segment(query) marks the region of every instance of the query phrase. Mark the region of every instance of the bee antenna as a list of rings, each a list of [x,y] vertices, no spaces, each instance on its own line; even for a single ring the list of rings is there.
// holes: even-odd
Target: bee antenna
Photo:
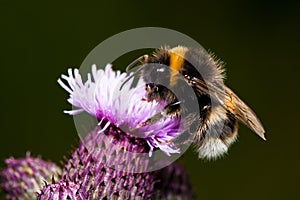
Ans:
[[[120,90],[122,90],[123,86],[134,76],[141,71],[144,67],[145,66],[142,66],[138,69],[125,80],[120,87],[119,91]],[[126,67],[126,71],[127,73],[127,69]]]
[[[149,57],[146,53],[145,55],[141,56],[140,57],[136,59],[126,67],[126,73],[127,73],[137,65],[138,63],[147,62]],[[121,86],[120,89],[121,90],[126,83],[144,67],[142,66],[137,70],[124,81]]]
[[[130,72],[128,71],[130,70],[136,66],[136,64],[140,63],[144,61],[147,61],[149,56],[147,54],[142,56],[141,56],[135,60],[126,67],[126,73]]]

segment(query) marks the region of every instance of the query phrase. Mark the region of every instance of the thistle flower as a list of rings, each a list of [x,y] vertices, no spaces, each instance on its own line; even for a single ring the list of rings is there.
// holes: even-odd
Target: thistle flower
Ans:
[[[36,192],[40,190],[44,184],[46,182],[51,180],[52,177],[58,179],[59,174],[61,173],[61,169],[58,166],[51,162],[47,162],[42,160],[43,159],[31,157],[29,153],[27,153],[25,158],[16,159],[10,158],[6,160],[7,167],[1,171],[2,178],[2,182],[1,186],[6,193],[6,199],[14,199],[18,200],[27,199],[35,199],[36,195]]]
[[[83,137],[79,146],[72,154],[70,159],[66,162],[59,177],[49,179],[51,173],[41,174],[46,181],[32,186],[23,179],[17,182],[15,178],[9,183],[9,177],[3,178],[3,185],[10,199],[33,199],[33,192],[28,197],[27,191],[36,191],[38,200],[49,199],[55,199],[59,200],[70,199],[76,200],[89,199],[168,199],[173,198],[186,199],[191,191],[184,172],[176,166],[166,168],[159,171],[149,171],[150,160],[144,158],[150,158],[154,152],[159,149],[167,155],[181,152],[179,148],[171,141],[180,134],[182,130],[180,118],[163,117],[151,125],[138,126],[160,111],[165,106],[165,102],[149,102],[141,100],[146,96],[144,88],[145,84],[141,78],[135,87],[131,87],[132,79],[125,84],[126,74],[113,71],[110,64],[103,70],[97,70],[94,64],[91,74],[88,74],[87,81],[83,82],[78,70],[68,70],[68,76],[63,75],[62,78],[66,83],[59,79],[59,83],[70,95],[69,101],[76,109],[64,112],[72,115],[76,115],[84,111],[97,119],[98,123]],[[9,165],[7,169],[12,174],[21,174],[17,171],[23,171]],[[19,183],[23,186],[21,190],[13,191],[13,186]],[[35,174],[29,174],[30,178],[36,179]],[[187,186],[178,186],[182,184],[187,184]],[[33,162],[32,165],[40,165]],[[21,164],[27,166],[29,163]],[[43,166],[46,170],[48,166]]]
[[[136,87],[132,88],[131,87],[133,79],[129,80],[127,84],[122,85],[124,82],[127,74],[119,71],[115,72],[112,69],[111,65],[107,65],[104,70],[97,70],[96,65],[92,65],[92,73],[87,75],[87,80],[84,84],[78,69],[73,70],[69,68],[68,72],[68,76],[63,75],[61,78],[68,82],[68,87],[60,78],[58,82],[70,95],[68,102],[78,109],[64,112],[73,115],[79,114],[84,111],[95,117],[103,128],[100,132],[102,132],[111,125],[115,126],[128,135],[132,136],[133,132],[129,134],[127,133],[131,130],[135,130],[134,135],[144,139],[150,148],[149,153],[150,157],[156,147],[168,155],[172,153],[179,153],[180,151],[171,140],[180,134],[180,119],[177,118],[163,117],[156,123],[143,126],[137,129],[136,128],[154,115],[160,112],[165,105],[164,102],[157,102],[155,101],[149,102],[141,100],[146,96],[145,85],[144,80],[140,79],[139,80]]]
[[[126,73],[114,72],[109,64],[104,70],[96,70],[96,66],[92,65],[92,75],[88,74],[88,80],[83,84],[81,76],[77,70],[69,70],[69,76],[61,76],[67,82],[69,86],[65,85],[61,80],[57,80],[63,88],[67,90],[70,94],[69,102],[78,109],[65,112],[72,115],[85,111],[96,118],[99,122],[97,127],[84,138],[83,144],[73,153],[72,157],[63,169],[63,177],[73,182],[81,181],[81,190],[87,199],[92,192],[93,196],[92,199],[112,198],[114,195],[121,199],[147,199],[151,197],[153,191],[154,181],[154,173],[145,173],[149,163],[144,159],[139,156],[139,154],[147,154],[151,155],[155,148],[159,148],[168,155],[171,153],[178,153],[179,151],[170,140],[174,138],[178,133],[180,122],[178,119],[173,119],[166,117],[155,124],[147,125],[136,130],[133,136],[128,132],[144,122],[162,109],[164,105],[163,102],[147,102],[142,100],[145,95],[145,84],[142,79],[139,80],[136,87],[130,88],[132,79],[119,90],[126,77]]]
[[[96,128],[88,134],[83,143],[72,155],[72,157],[63,169],[62,176],[68,180],[74,182],[80,182],[81,186],[81,190],[86,198],[98,199],[111,198],[115,196],[121,199],[149,199],[153,194],[153,190],[156,178],[156,173],[152,173],[146,172],[150,161],[139,156],[139,154],[147,154],[152,155],[154,149],[159,149],[169,156],[172,153],[179,153],[180,149],[176,148],[174,144],[170,141],[176,137],[179,133],[180,127],[180,120],[176,118],[163,117],[154,124],[148,124],[138,129],[135,128],[160,111],[165,106],[164,102],[149,102],[141,100],[146,96],[145,88],[145,84],[142,79],[139,79],[135,87],[130,87],[133,80],[129,80],[127,84],[123,84],[126,79],[126,73],[114,72],[109,64],[104,70],[96,70],[96,66],[92,65],[92,75],[88,74],[87,80],[84,84],[78,70],[68,70],[68,76],[61,76],[68,84],[68,86],[59,79],[59,84],[70,93],[69,102],[78,109],[65,112],[69,114],[75,115],[81,112],[85,111],[96,118],[99,122]],[[136,129],[134,135],[128,131]],[[88,194],[93,194],[92,198]]]

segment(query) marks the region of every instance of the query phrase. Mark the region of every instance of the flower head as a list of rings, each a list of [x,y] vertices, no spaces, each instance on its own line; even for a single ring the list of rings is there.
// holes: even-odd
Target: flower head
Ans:
[[[26,157],[17,159],[11,158],[6,160],[7,167],[1,171],[2,181],[2,186],[3,190],[7,193],[7,199],[34,199],[36,196],[36,192],[40,190],[46,181],[50,181],[53,178],[58,178],[59,174],[61,173],[61,169],[55,164],[51,162],[47,162],[42,160],[38,158],[31,157],[29,153],[27,153]]]
[[[149,147],[150,156],[155,148],[160,149],[168,155],[171,153],[179,153],[180,149],[173,144],[172,139],[179,135],[181,130],[180,118],[172,118],[164,116],[154,124],[149,124],[139,127],[140,124],[142,124],[150,118],[161,111],[164,106],[164,102],[159,102],[153,101],[149,102],[142,99],[146,97],[145,82],[140,78],[135,87],[132,87],[133,78],[125,83],[127,74],[119,71],[113,71],[111,65],[107,65],[104,70],[101,69],[97,70],[95,65],[92,66],[92,73],[87,75],[87,81],[84,83],[78,69],[73,70],[71,69],[68,70],[68,76],[63,75],[62,77],[67,83],[66,85],[60,78],[58,82],[70,95],[68,102],[76,108],[70,111],[64,111],[69,114],[75,115],[84,111],[95,117],[99,122],[103,129],[99,131],[99,134],[112,125],[119,128],[128,135],[133,135],[140,138],[144,138]]]

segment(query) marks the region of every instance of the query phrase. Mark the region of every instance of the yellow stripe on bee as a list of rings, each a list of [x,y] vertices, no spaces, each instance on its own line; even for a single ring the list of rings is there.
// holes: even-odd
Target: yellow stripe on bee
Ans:
[[[170,80],[170,85],[173,86],[177,83],[177,77],[178,73],[183,65],[184,63],[184,58],[185,52],[188,50],[184,47],[182,47],[178,46],[180,47],[176,47],[172,49],[171,48],[170,55],[170,67],[172,70],[171,69]]]
[[[170,52],[170,68],[171,68],[176,71],[178,72],[184,63],[184,58],[183,56],[185,55],[180,55],[174,52]]]

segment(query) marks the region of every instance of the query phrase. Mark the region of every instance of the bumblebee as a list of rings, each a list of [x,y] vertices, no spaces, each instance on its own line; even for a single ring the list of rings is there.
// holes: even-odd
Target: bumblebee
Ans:
[[[264,140],[266,140],[264,135],[265,131],[261,123],[253,111],[230,89],[224,83],[224,72],[222,63],[216,60],[213,55],[209,54],[203,49],[195,49],[182,46],[178,46],[173,48],[163,48],[156,50],[153,54],[141,56],[129,65],[126,69],[127,72],[139,64],[141,70],[152,67],[158,64],[166,66],[171,69],[157,76],[166,81],[171,88],[180,88],[183,83],[179,81],[178,76],[182,76],[184,81],[194,90],[197,98],[200,113],[198,126],[194,134],[194,142],[199,158],[205,158],[212,159],[217,158],[226,153],[229,147],[237,139],[238,121],[249,128],[260,137]],[[146,101],[165,101],[167,104],[160,115],[166,115],[171,117],[180,115],[181,110],[180,106],[181,102],[169,88],[162,84],[158,84],[155,79],[153,80],[145,79],[147,95]],[[151,123],[155,123],[157,116],[149,119],[140,126]],[[147,77],[153,77],[149,73]]]

